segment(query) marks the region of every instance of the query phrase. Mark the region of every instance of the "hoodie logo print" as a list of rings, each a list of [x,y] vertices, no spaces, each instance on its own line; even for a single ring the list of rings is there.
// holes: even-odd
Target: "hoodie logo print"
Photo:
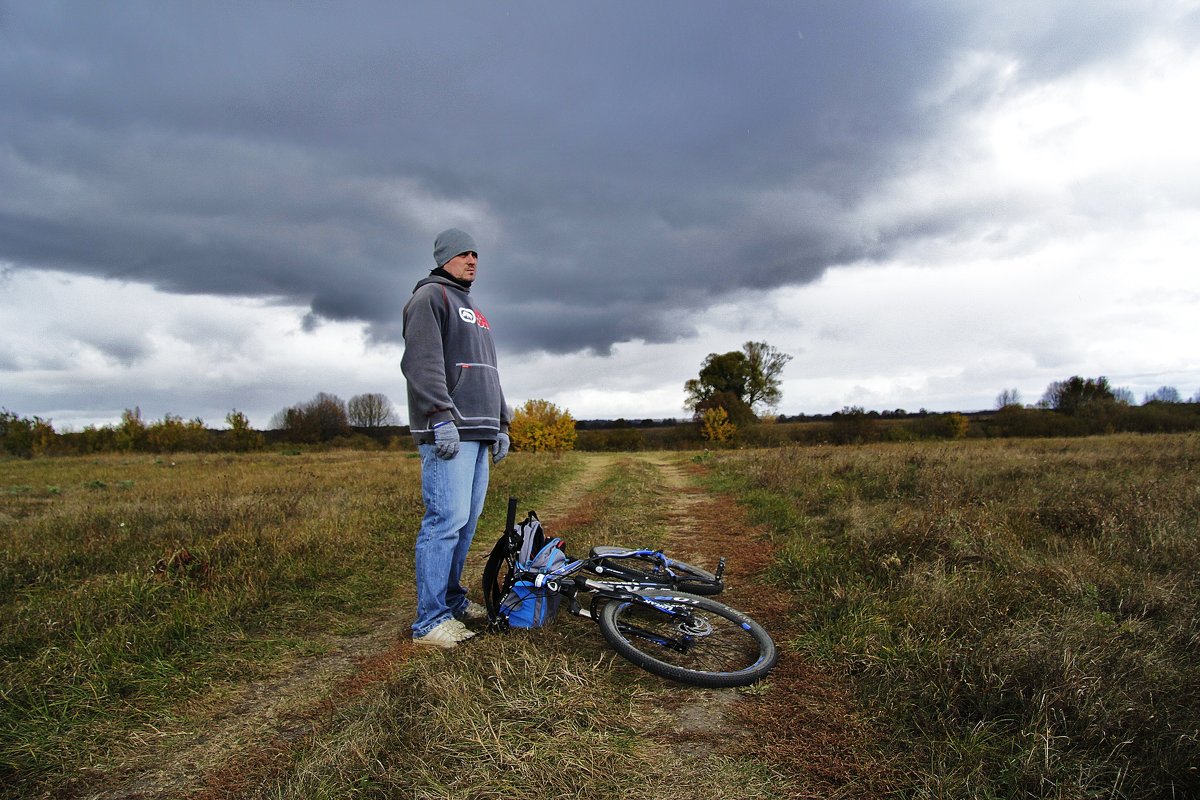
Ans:
[[[482,312],[470,308],[460,307],[458,311],[460,318],[465,322],[469,324],[475,324],[484,329],[490,330],[490,327]]]

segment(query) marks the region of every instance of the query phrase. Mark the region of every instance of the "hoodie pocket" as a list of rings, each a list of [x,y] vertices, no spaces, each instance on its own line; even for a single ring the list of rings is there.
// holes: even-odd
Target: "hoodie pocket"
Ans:
[[[460,363],[458,378],[450,394],[460,419],[468,424],[482,422],[491,423],[494,428],[499,422],[501,394],[497,368],[486,364],[470,364]]]

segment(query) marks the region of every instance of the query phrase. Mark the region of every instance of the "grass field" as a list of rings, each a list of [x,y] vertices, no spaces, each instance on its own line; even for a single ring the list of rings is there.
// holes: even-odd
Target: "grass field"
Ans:
[[[574,619],[537,633],[489,637],[450,652],[416,652],[402,641],[412,608],[412,544],[421,511],[417,460],[404,453],[331,452],[298,455],[114,456],[0,461],[0,797],[511,797],[555,775],[560,796],[620,798],[768,798],[800,795],[796,764],[739,751],[682,751],[665,735],[680,705],[713,698],[654,679],[615,658],[590,624]],[[706,473],[709,489],[743,504],[729,524],[766,530],[775,554],[769,580],[792,600],[784,652],[843,680],[879,738],[871,744],[899,797],[1183,797],[1200,795],[1200,534],[1199,436],[1186,434],[789,448],[672,456]],[[477,549],[490,548],[510,492],[535,509],[604,458],[611,459],[567,512],[573,550],[594,542],[652,543],[667,535],[671,489],[645,459],[573,455],[558,459],[517,454],[496,470]],[[784,688],[769,682],[744,698],[763,698]],[[866,796],[848,784],[824,796]]]
[[[357,631],[411,593],[412,545],[420,515],[419,461],[399,455],[335,453],[309,456],[212,456],[67,458],[0,462],[0,685],[3,689],[0,723],[0,793],[21,786],[54,785],[118,758],[129,734],[204,713],[204,706],[241,682],[271,674],[277,665],[321,646],[315,636]],[[517,481],[533,493],[554,481],[555,465],[525,459],[497,479],[497,497],[503,497],[505,480]],[[502,526],[496,501],[484,521],[490,531]]]
[[[1083,439],[787,449],[731,454],[715,459],[720,487],[741,497],[755,520],[772,529],[777,555],[774,578],[794,594],[804,633],[792,644],[811,658],[854,681],[863,705],[878,711],[896,763],[907,764],[909,795],[927,797],[1200,797],[1200,436],[1120,436]]]

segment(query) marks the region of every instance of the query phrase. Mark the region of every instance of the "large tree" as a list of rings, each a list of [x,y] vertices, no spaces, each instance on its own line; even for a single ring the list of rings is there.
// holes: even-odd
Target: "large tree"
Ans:
[[[292,441],[313,443],[325,441],[351,433],[345,403],[336,395],[320,392],[311,400],[276,413],[271,422],[272,428],[285,430],[287,438]]]
[[[780,377],[783,369],[792,357],[763,342],[750,341],[745,343],[740,351],[733,351],[722,354],[712,353],[705,358],[698,377],[687,381],[685,387],[687,407],[698,413],[715,405],[725,408],[732,416],[735,409],[729,408],[729,400],[734,400],[758,414],[778,404],[781,398]]]
[[[394,423],[396,418],[391,402],[386,395],[379,393],[366,393],[351,397],[347,405],[348,416],[350,424],[356,427],[367,428],[377,428]]]
[[[745,400],[756,411],[776,407],[781,399],[780,378],[783,369],[792,357],[763,342],[748,341],[741,348],[747,359],[747,380]]]

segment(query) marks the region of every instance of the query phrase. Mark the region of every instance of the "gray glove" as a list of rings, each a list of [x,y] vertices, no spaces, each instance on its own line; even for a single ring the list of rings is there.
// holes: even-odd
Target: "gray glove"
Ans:
[[[493,464],[498,463],[506,457],[509,451],[510,445],[510,438],[508,434],[501,432],[498,436],[497,440],[490,446]]]
[[[445,421],[434,425],[434,445],[436,454],[439,458],[447,460],[454,458],[460,450],[460,436],[456,426],[452,421]]]

